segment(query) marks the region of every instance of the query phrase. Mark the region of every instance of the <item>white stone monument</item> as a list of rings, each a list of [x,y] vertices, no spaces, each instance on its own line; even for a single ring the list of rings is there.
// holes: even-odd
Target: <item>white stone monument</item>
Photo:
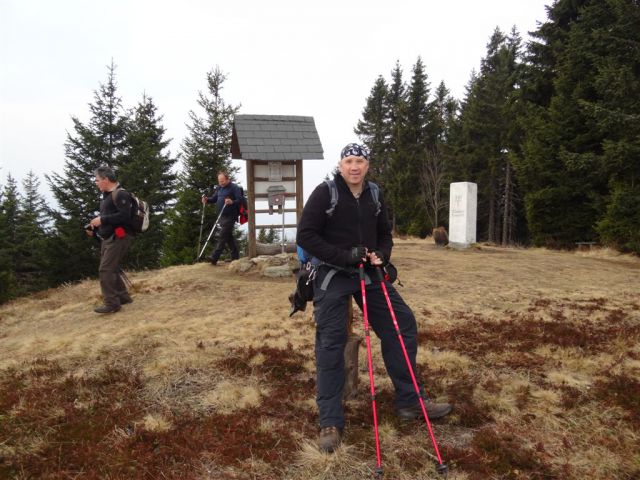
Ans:
[[[472,244],[476,242],[477,198],[477,184],[469,182],[457,182],[450,184],[450,193],[449,236],[449,245],[454,248],[467,248]]]

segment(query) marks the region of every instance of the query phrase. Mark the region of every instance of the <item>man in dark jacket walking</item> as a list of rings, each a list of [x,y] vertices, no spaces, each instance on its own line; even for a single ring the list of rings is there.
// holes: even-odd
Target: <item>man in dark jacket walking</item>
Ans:
[[[381,194],[376,202],[365,179],[369,166],[369,153],[365,146],[350,143],[342,150],[339,171],[334,179],[338,192],[338,202],[330,217],[326,212],[331,200],[329,187],[324,183],[315,188],[305,206],[298,227],[297,244],[321,262],[314,280],[314,315],[316,323],[316,339],[315,344],[317,379],[317,402],[320,420],[319,449],[326,452],[333,452],[339,444],[345,423],[342,401],[344,381],[344,348],[347,341],[348,302],[351,295],[362,309],[360,282],[356,266],[365,261],[367,275],[366,296],[369,319],[372,328],[381,341],[382,354],[386,369],[394,385],[396,415],[406,419],[420,418],[422,410],[380,285],[376,280],[374,269],[387,263],[390,259],[393,243],[386,205]],[[417,329],[414,315],[393,286],[387,283],[387,288],[413,370],[416,371]],[[430,419],[443,417],[451,411],[451,405],[424,401]]]
[[[100,205],[100,214],[90,221],[87,234],[91,236],[97,234],[101,240],[101,254],[99,270],[99,276],[104,305],[95,309],[96,313],[105,314],[118,312],[123,304],[131,303],[133,301],[121,276],[121,264],[133,241],[133,231],[131,227],[131,213],[132,199],[130,194],[125,190],[121,188],[112,169],[103,165],[95,170],[95,184],[103,195]]]
[[[239,259],[239,252],[237,243],[233,235],[234,231],[234,227],[239,215],[239,209],[242,199],[242,195],[239,187],[230,180],[230,175],[226,172],[218,172],[218,186],[211,197],[202,196],[202,204],[210,203],[215,204],[220,215],[219,224],[220,228],[218,241],[211,256],[209,257],[212,265],[216,265],[226,245],[228,245],[231,253],[232,260]]]

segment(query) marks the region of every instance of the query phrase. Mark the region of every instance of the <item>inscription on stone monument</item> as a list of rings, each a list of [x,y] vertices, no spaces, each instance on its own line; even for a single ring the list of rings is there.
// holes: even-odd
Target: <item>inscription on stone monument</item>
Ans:
[[[450,184],[450,203],[449,226],[449,245],[456,248],[466,248],[470,245],[476,242],[477,197],[477,184],[469,182],[457,182]]]

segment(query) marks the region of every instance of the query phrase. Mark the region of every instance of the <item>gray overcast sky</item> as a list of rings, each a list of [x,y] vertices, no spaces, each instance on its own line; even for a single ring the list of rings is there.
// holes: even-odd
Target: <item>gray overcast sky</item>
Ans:
[[[186,133],[189,109],[200,113],[196,103],[198,91],[206,91],[205,74],[217,65],[228,75],[223,95],[228,104],[241,104],[240,113],[302,115],[313,116],[325,151],[325,160],[305,163],[305,197],[334,165],[343,145],[357,138],[352,134],[377,75],[387,78],[399,59],[407,82],[417,57],[421,55],[433,90],[442,79],[455,97],[461,99],[473,68],[478,69],[495,26],[508,33],[515,24],[524,40],[546,17],[545,5],[552,0],[457,0],[335,1],[311,2],[282,0],[179,1],[149,0],[0,0],[0,184],[5,185],[7,172],[21,181],[31,169],[41,178],[43,194],[49,196],[43,174],[63,171],[65,133],[72,130],[71,115],[85,121],[89,119],[88,103],[93,102],[93,92],[107,77],[107,64],[115,61],[118,86],[125,107],[135,107],[145,91],[155,101],[171,142],[171,153],[176,154]],[[238,179],[245,184],[244,173]]]

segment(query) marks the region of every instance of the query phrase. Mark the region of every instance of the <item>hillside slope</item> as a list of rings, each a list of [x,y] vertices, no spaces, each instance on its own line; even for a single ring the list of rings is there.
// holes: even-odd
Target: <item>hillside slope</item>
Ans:
[[[99,316],[91,310],[100,300],[98,283],[91,280],[34,295],[0,307],[0,413],[0,478],[121,478],[352,479],[370,476],[375,460],[365,351],[360,351],[360,394],[347,405],[348,422],[344,445],[335,456],[322,455],[313,448],[316,432],[312,308],[289,319],[287,298],[294,281],[267,279],[254,273],[236,274],[223,267],[200,264],[132,274],[134,302],[115,315]],[[454,413],[434,426],[437,440],[454,479],[514,478],[531,479],[638,478],[640,467],[640,260],[607,252],[573,253],[483,246],[463,251],[440,249],[423,240],[397,240],[393,259],[404,287],[397,287],[417,315],[420,331],[419,369],[431,396],[455,403]],[[433,450],[423,425],[402,425],[392,417],[392,393],[374,337],[374,357],[385,479],[437,478],[433,468]],[[356,315],[356,332],[361,333],[361,316]]]

